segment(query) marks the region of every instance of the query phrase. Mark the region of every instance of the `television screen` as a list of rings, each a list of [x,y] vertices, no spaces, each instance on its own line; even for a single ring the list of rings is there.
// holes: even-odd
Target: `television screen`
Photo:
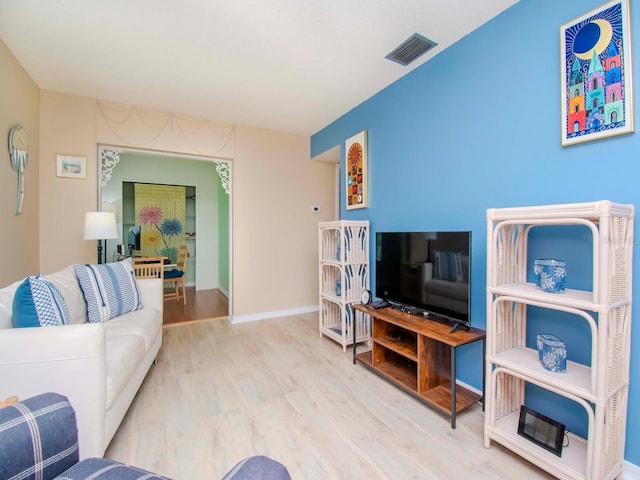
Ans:
[[[128,245],[131,256],[134,251],[140,251],[140,242],[141,230],[140,226],[134,226],[129,228],[128,235]]]
[[[471,232],[467,231],[441,232],[376,232],[376,296],[393,304],[435,314],[448,320],[468,325],[470,321],[470,272]]]

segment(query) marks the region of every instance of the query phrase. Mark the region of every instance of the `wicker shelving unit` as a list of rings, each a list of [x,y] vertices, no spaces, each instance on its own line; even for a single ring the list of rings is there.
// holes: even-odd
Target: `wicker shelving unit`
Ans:
[[[487,324],[485,448],[494,440],[559,478],[568,479],[611,479],[621,474],[623,468],[629,375],[633,227],[634,207],[603,201],[598,202],[534,207],[492,209],[487,210]],[[527,281],[527,245],[530,229],[550,225],[582,225],[591,230],[593,238],[593,286],[590,292],[567,289],[563,294],[545,293]],[[519,410],[525,403],[525,387],[532,384],[567,398],[584,408],[588,420],[587,439],[569,433],[569,444],[559,457],[537,446],[517,434]],[[553,373],[544,369],[538,360],[538,352],[525,344],[528,305],[563,312],[588,324],[591,334],[591,357],[590,366],[568,361],[566,373]]]
[[[370,341],[370,323],[368,317],[361,314],[356,314],[351,305],[360,301],[362,291],[369,288],[369,221],[347,221],[319,222],[319,299],[320,303],[319,324],[320,337],[326,336],[338,342],[345,352],[347,346],[353,344],[353,328],[356,328],[356,342]]]

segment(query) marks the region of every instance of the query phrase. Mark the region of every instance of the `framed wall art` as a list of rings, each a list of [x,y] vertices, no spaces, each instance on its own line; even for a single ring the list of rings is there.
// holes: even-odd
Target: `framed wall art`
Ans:
[[[86,157],[62,155],[57,155],[57,177],[75,178],[86,179]]]
[[[367,135],[365,129],[352,137],[346,140],[345,147],[345,174],[346,186],[345,193],[347,210],[362,208],[366,208],[368,204],[367,162]]]
[[[561,59],[562,146],[564,146],[626,133],[634,132],[632,81],[631,40],[629,14],[629,0],[619,0],[609,2],[562,26],[560,31]]]

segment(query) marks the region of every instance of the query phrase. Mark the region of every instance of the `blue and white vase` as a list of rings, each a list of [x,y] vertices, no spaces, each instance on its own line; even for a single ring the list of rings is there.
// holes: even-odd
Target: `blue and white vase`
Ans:
[[[565,343],[556,336],[548,334],[537,334],[537,346],[539,359],[543,367],[550,372],[562,373],[566,372],[566,367],[567,355]]]
[[[565,290],[567,270],[565,261],[554,259],[536,259],[534,262],[534,271],[537,287],[547,293],[563,293]]]

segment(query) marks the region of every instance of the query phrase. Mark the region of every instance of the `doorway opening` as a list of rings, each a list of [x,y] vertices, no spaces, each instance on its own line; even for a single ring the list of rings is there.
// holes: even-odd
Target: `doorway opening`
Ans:
[[[182,226],[188,234],[186,241],[189,245],[190,257],[187,272],[187,304],[180,302],[165,301],[165,319],[172,324],[181,321],[191,321],[230,315],[232,308],[232,264],[231,260],[232,232],[231,177],[232,165],[231,160],[209,157],[201,157],[173,153],[100,145],[98,149],[99,169],[99,205],[101,211],[114,211],[121,236],[125,226],[139,224],[130,195],[132,184],[185,185],[186,217]],[[119,244],[127,244],[122,236],[106,245],[107,259],[113,259]]]

